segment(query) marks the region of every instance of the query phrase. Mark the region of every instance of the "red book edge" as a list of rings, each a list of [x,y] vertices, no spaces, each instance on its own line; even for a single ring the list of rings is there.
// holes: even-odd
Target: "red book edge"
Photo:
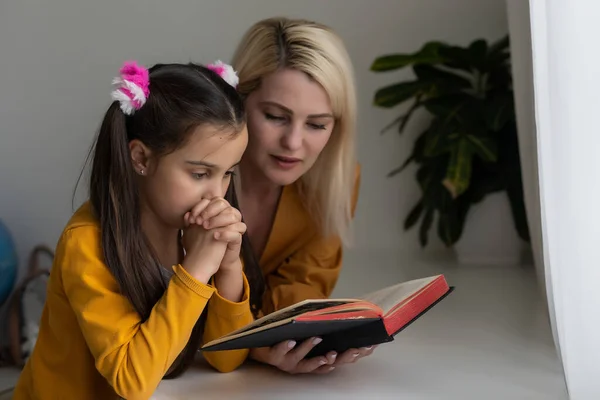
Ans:
[[[335,306],[324,309],[308,312],[294,318],[297,321],[320,321],[335,320],[367,318],[383,318],[383,311],[374,304],[364,301],[357,302]],[[358,306],[362,306],[369,309],[345,311],[344,310],[355,308]]]
[[[412,295],[396,306],[385,315],[384,322],[388,334],[392,335],[397,332],[410,322],[421,313],[447,293],[450,289],[445,278],[441,275],[422,289]]]

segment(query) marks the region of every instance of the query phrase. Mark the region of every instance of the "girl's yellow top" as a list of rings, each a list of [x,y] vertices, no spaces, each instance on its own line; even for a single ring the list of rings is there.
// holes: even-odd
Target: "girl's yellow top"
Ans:
[[[249,286],[244,275],[244,295],[241,303],[233,303],[221,297],[214,287],[195,280],[179,265],[173,266],[173,275],[164,294],[155,306],[149,318],[143,323],[128,299],[120,293],[116,280],[103,262],[99,224],[92,214],[90,205],[86,202],[73,216],[60,237],[48,285],[46,302],[42,317],[36,346],[21,375],[15,390],[14,399],[50,399],[55,400],[96,399],[107,400],[121,397],[129,400],[150,398],[170,366],[187,344],[192,328],[205,308],[208,307],[203,343],[212,340],[244,326],[253,320],[249,305]],[[244,362],[248,354],[247,350],[204,353],[205,358],[213,367],[222,372],[232,371]]]

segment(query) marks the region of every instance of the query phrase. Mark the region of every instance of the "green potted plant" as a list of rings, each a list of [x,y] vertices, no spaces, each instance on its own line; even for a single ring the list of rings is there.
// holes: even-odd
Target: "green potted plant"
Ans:
[[[431,115],[430,123],[418,136],[412,147],[411,155],[397,168],[388,174],[394,176],[413,163],[417,165],[416,176],[422,196],[405,218],[404,227],[409,229],[419,224],[419,238],[421,246],[427,246],[429,232],[435,221],[439,238],[448,246],[457,247],[466,229],[465,225],[472,206],[481,204],[492,196],[507,198],[508,219],[513,221],[512,235],[519,242],[530,240],[524,203],[512,83],[508,36],[490,45],[484,40],[477,40],[465,47],[456,46],[437,41],[427,42],[418,52],[407,54],[389,54],[376,58],[371,67],[374,72],[395,71],[410,67],[414,74],[414,79],[405,80],[378,89],[374,96],[374,105],[384,108],[403,106],[405,111],[382,131],[398,126],[398,133],[403,132],[416,110],[424,110]],[[489,253],[490,247],[506,239],[488,237],[489,246],[471,245]],[[478,251],[472,248],[464,251]],[[473,236],[482,236],[476,232]]]

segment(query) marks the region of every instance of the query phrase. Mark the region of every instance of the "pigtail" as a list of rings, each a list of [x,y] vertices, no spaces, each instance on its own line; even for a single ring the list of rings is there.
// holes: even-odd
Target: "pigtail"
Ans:
[[[130,159],[126,121],[126,117],[115,101],[108,110],[102,123],[96,144],[90,182],[90,199],[92,207],[100,223],[102,248],[106,264],[119,284],[122,292],[127,297],[143,320],[148,318],[154,305],[162,295],[166,287],[159,265],[141,230],[139,197],[134,169]]]

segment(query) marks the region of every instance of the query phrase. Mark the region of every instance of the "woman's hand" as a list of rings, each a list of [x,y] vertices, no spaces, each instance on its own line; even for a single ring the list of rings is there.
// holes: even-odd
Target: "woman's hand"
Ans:
[[[353,363],[361,358],[372,354],[375,345],[368,348],[354,349],[350,349],[339,355],[335,352],[329,352],[325,356],[321,356],[305,359],[306,355],[321,341],[320,338],[311,338],[298,345],[293,341],[284,341],[273,347],[250,349],[250,357],[257,361],[274,366],[281,370],[291,374],[310,373],[317,373],[322,374],[331,372],[336,368],[349,363]]]
[[[337,358],[333,366],[340,366],[346,364],[354,363],[360,359],[367,356],[371,355],[377,346],[371,346],[355,349],[351,349],[347,350],[339,356]]]
[[[221,263],[219,270],[223,272],[234,272],[238,270],[240,266],[239,259],[242,239],[242,235],[246,232],[246,226],[242,221],[242,217],[240,212],[229,204],[225,199],[219,197],[209,200],[203,200],[184,216],[186,226],[190,224],[196,224],[214,232],[214,239],[227,243],[227,248]]]
[[[321,338],[311,338],[297,345],[296,341],[288,341],[282,342],[272,347],[250,349],[250,357],[259,362],[271,365],[281,370],[291,374],[310,373],[327,373],[331,371],[336,367],[332,366],[336,359],[336,355],[334,351],[324,356],[315,357],[308,359],[304,359],[309,352],[318,344],[321,342]]]

